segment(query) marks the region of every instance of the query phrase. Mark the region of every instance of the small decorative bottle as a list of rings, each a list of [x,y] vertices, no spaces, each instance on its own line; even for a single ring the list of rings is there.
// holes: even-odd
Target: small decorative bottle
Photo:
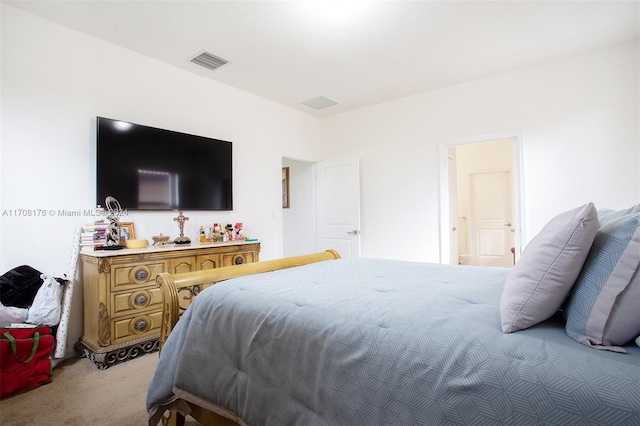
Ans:
[[[200,243],[204,243],[206,242],[206,238],[205,231],[203,226],[201,226],[200,229],[200,234],[199,239]]]
[[[221,241],[219,233],[220,228],[218,223],[214,223],[213,226],[213,241],[216,242]]]

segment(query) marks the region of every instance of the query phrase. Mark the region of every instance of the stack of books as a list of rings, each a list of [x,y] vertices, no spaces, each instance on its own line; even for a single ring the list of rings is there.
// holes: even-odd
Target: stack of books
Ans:
[[[105,247],[108,222],[105,220],[99,220],[91,224],[84,225],[81,232],[80,245],[82,249],[93,250],[101,250]]]

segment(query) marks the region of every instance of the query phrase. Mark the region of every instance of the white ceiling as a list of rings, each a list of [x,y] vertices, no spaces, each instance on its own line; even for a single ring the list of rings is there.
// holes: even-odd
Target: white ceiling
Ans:
[[[244,90],[316,116],[321,117],[407,96],[638,38],[640,25],[639,1],[371,1],[227,1],[88,1],[24,1],[3,2],[53,21],[210,79]],[[192,64],[190,59],[205,50],[230,62],[214,71]],[[334,100],[338,104],[317,111],[301,103],[320,96]],[[321,5],[338,7],[338,12],[331,14],[321,9]]]

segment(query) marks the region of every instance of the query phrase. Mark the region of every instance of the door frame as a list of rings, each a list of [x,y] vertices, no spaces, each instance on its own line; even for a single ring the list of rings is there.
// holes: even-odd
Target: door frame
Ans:
[[[446,228],[449,236],[449,262],[452,264],[457,264],[459,257],[459,245],[457,215],[457,205],[450,202],[452,198],[457,195],[458,187],[458,183],[456,178],[457,174],[457,153],[454,155],[450,155],[450,151],[447,146],[445,150],[447,169],[447,180],[448,184],[447,191],[448,213],[449,226]]]
[[[512,177],[514,226],[516,230],[514,240],[516,262],[520,257],[524,232],[524,223],[523,186],[522,141],[522,135],[516,131],[499,134],[494,134],[471,138],[460,139],[441,142],[439,146],[440,188],[440,263],[451,264],[451,243],[450,228],[455,225],[450,223],[450,195],[448,161],[448,147],[479,143],[483,143],[501,139],[514,139],[513,154],[513,172]]]

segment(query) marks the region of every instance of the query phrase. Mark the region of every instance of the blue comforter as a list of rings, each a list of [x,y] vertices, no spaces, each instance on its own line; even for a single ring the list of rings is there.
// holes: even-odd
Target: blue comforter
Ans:
[[[507,335],[500,330],[499,301],[508,269],[431,264],[373,259],[340,259],[225,281],[202,292],[181,318],[164,347],[146,399],[152,425],[166,409],[178,407],[182,398],[210,409],[235,414],[237,420],[250,425],[356,425],[503,424],[520,425],[543,424],[640,424],[640,348],[628,346],[629,354],[598,351],[575,342],[567,336],[558,317],[530,329]]]

